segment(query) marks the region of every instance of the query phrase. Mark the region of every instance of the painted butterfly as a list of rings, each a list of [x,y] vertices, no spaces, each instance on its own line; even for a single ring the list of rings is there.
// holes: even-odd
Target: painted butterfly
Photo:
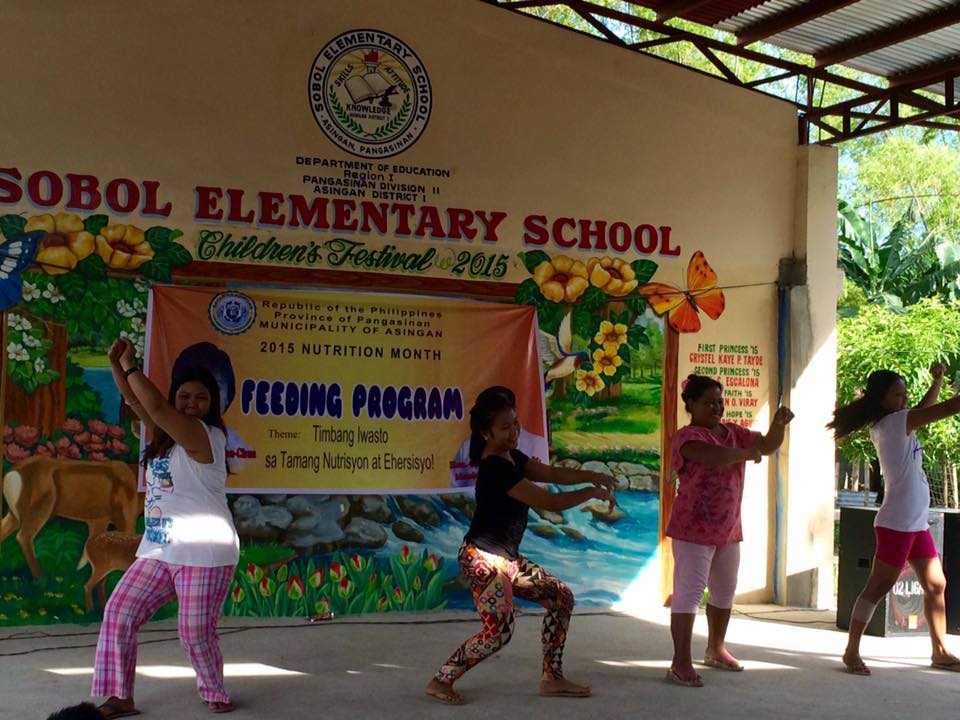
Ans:
[[[657,315],[668,313],[668,321],[671,327],[679,333],[696,333],[702,328],[698,312],[702,311],[712,319],[717,320],[725,309],[725,298],[722,290],[718,288],[718,278],[701,251],[696,251],[690,260],[687,271],[687,290],[682,290],[673,285],[662,283],[648,283],[638,289],[639,294],[645,297]]]
[[[4,311],[21,301],[23,290],[21,272],[33,262],[39,249],[39,242],[46,233],[42,231],[34,231],[24,234],[14,235],[9,241],[0,243],[0,311]]]

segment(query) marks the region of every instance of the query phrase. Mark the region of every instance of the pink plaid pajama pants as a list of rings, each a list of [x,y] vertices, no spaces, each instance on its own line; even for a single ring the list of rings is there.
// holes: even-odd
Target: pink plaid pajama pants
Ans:
[[[139,628],[165,604],[176,596],[179,602],[178,626],[180,642],[196,672],[199,695],[205,702],[231,702],[224,687],[223,664],[216,628],[234,572],[234,566],[204,567],[174,565],[155,560],[138,558],[124,574],[111,595],[106,605],[96,650],[94,676],[91,694],[96,697],[133,698],[137,656],[137,635]]]

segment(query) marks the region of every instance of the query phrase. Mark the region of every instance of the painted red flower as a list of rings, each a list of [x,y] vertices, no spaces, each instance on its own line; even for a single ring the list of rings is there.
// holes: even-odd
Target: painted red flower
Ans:
[[[64,450],[69,447],[70,447],[72,443],[70,439],[66,437],[61,437],[55,444],[55,448],[59,450]]]
[[[333,561],[330,566],[330,573],[333,578],[337,580],[340,580],[345,577],[346,573],[345,569],[339,562]]]
[[[69,418],[60,426],[65,433],[75,434],[83,431],[83,424],[78,420],[73,418]]]
[[[94,433],[102,436],[108,432],[109,426],[104,422],[98,419],[91,419],[88,424],[89,429]]]
[[[303,583],[299,576],[294,575],[290,577],[287,583],[287,594],[290,599],[296,601],[300,600],[305,595],[305,588]]]
[[[238,584],[235,584],[231,594],[233,601],[238,604],[244,600],[245,596],[245,592],[242,587]]]
[[[12,463],[16,463],[30,457],[30,452],[16,443],[14,442],[4,444],[4,455],[8,462]]]
[[[93,461],[102,462],[109,460],[103,453],[99,452],[91,452],[88,454],[88,458]]]
[[[67,448],[57,452],[58,456],[60,456],[76,460],[82,459],[82,453],[79,447],[74,444],[70,444]]]
[[[308,582],[311,587],[317,589],[323,585],[325,574],[323,568],[317,568],[309,575]]]
[[[84,432],[77,433],[74,438],[74,441],[81,445],[85,445],[86,443],[90,442],[91,438],[91,434],[87,431],[82,431]]]
[[[14,439],[22,445],[27,446],[35,445],[39,441],[41,433],[39,429],[33,426],[25,425],[21,425],[14,429]]]
[[[338,592],[342,597],[347,598],[353,593],[354,585],[352,581],[347,577],[343,577],[338,584]]]
[[[3,430],[3,442],[8,443],[13,441],[13,429],[8,425],[4,425]]]
[[[122,440],[126,436],[126,431],[122,427],[114,425],[110,425],[107,430],[107,432],[111,437]]]
[[[411,550],[407,545],[403,545],[400,550],[400,560],[402,564],[409,564],[411,561]]]

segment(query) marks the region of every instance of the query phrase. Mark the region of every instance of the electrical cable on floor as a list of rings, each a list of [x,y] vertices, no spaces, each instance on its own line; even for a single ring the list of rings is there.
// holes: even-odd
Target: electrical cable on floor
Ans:
[[[302,629],[308,624],[331,626],[391,626],[477,623],[479,618],[473,616],[460,618],[441,618],[426,620],[374,620],[324,619],[311,623],[307,618],[305,622],[278,624],[262,624],[243,626],[221,626],[218,630],[219,635],[224,636],[255,630]],[[45,633],[41,631],[30,631],[14,634],[0,638],[0,642],[21,640],[54,639],[100,635],[98,631],[67,633]],[[0,657],[22,656],[42,652],[75,649],[87,649],[96,647],[96,643],[82,643],[73,645],[62,645],[38,648],[12,652],[0,653]],[[138,645],[144,645],[178,640],[176,628],[142,630],[140,634],[174,633],[172,637],[141,640]],[[590,616],[628,617],[623,614],[613,611],[585,611],[573,613],[577,617]],[[518,609],[514,613],[515,617],[542,617],[545,613]]]

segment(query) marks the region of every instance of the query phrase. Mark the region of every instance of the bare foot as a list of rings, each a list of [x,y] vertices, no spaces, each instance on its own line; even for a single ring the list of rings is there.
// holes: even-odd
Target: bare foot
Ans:
[[[564,677],[549,679],[545,678],[541,681],[540,688],[540,695],[552,697],[588,697],[592,694],[589,686],[575,684]]]
[[[430,682],[426,688],[427,695],[440,702],[451,705],[463,705],[465,701],[462,695],[453,689],[452,684],[444,683],[434,678]]]
[[[871,675],[871,671],[866,665],[858,653],[847,650],[844,654],[842,660],[847,672],[854,675],[867,676]]]

